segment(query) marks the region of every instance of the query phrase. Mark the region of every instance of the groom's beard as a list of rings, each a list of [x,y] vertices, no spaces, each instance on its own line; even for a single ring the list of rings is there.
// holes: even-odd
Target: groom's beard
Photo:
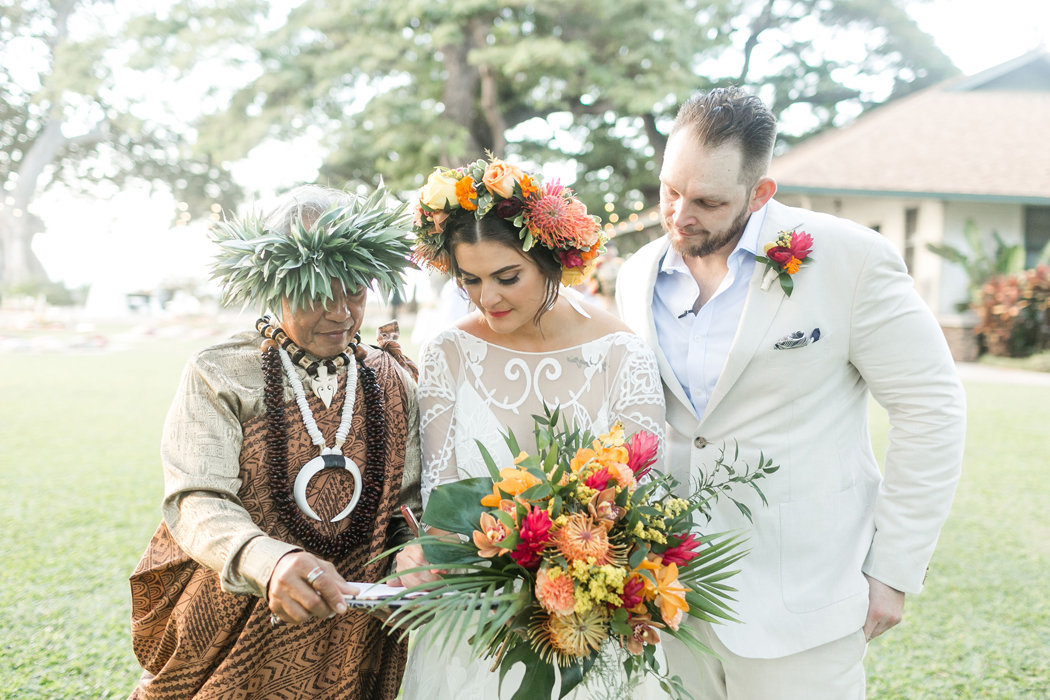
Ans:
[[[748,206],[746,202],[741,211],[734,219],[728,228],[720,231],[712,232],[701,228],[697,229],[686,229],[685,233],[690,234],[689,238],[675,236],[675,229],[667,217],[661,217],[661,223],[663,228],[669,235],[671,246],[676,252],[683,256],[698,257],[704,257],[722,249],[730,244],[734,245],[743,232],[750,214]]]

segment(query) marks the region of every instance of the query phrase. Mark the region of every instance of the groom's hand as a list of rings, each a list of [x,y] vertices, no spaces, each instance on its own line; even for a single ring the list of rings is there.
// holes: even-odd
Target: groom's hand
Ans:
[[[869,585],[869,606],[866,620],[863,629],[866,641],[870,641],[884,632],[898,624],[902,619],[905,600],[905,594],[881,582],[866,575]]]

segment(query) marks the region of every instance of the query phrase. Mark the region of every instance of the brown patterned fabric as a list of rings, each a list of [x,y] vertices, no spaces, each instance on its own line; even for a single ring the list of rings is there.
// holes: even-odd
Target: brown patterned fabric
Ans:
[[[132,577],[132,632],[134,652],[147,673],[130,697],[146,699],[205,698],[351,698],[392,700],[398,694],[407,647],[386,634],[381,621],[356,609],[328,620],[311,619],[305,623],[271,628],[266,601],[257,597],[225,593],[221,588],[218,574],[185,555],[162,522]],[[372,352],[366,359],[384,392],[386,461],[382,496],[370,541],[342,560],[333,562],[346,580],[373,581],[385,574],[389,561],[367,562],[387,548],[387,528],[398,507],[407,432],[406,389],[390,354]],[[265,470],[266,417],[262,415],[243,424],[239,499],[255,521],[270,537],[300,545],[277,515]],[[311,480],[306,497],[322,521],[315,526],[329,536],[348,526],[349,517],[337,523],[327,522],[344,508],[352,493],[352,478],[345,470],[326,469]],[[296,471],[317,455],[294,401],[286,405],[288,463]],[[359,381],[351,430],[342,452],[361,466],[366,464],[362,389]],[[332,444],[344,397],[338,395],[328,410],[311,392],[307,401],[328,444]]]
[[[404,353],[399,342],[400,333],[398,321],[394,320],[378,327],[377,332],[378,340],[380,349],[390,354],[410,373],[414,380],[418,381],[418,369],[414,362]]]

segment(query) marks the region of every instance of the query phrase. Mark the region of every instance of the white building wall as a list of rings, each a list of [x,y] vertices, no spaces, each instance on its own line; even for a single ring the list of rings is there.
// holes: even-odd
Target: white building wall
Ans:
[[[995,253],[992,232],[998,232],[1006,244],[1023,244],[1023,208],[1016,204],[945,200],[941,199],[864,196],[841,196],[780,194],[776,198],[784,203],[836,215],[878,230],[904,255],[906,209],[918,208],[913,265],[909,271],[915,281],[917,291],[937,315],[957,314],[957,305],[969,301],[968,278],[962,266],[947,261],[927,249],[927,244],[942,242],[968,252],[969,248],[964,236],[966,220],[973,217],[990,254]]]

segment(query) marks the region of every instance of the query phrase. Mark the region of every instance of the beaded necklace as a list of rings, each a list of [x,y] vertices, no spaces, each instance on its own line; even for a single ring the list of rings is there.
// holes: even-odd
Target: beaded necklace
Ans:
[[[323,360],[319,359],[312,360],[305,350],[299,347],[280,327],[275,324],[268,314],[257,320],[256,328],[264,337],[279,343],[281,347],[290,357],[291,361],[306,370],[314,394],[329,408],[338,386],[337,372],[340,367],[351,365],[350,355],[346,350],[332,358]],[[361,341],[359,332],[355,337],[355,341],[346,349],[354,352]]]
[[[333,448],[328,448],[307,404],[304,390],[292,364],[297,347],[288,339],[291,349],[282,341],[282,349],[277,347],[280,336],[287,337],[285,333],[260,319],[270,332],[258,328],[264,336],[263,366],[267,423],[267,475],[279,517],[309,550],[331,558],[344,558],[353,547],[365,542],[371,537],[373,523],[384,486],[385,462],[385,428],[383,394],[373,369],[363,363],[364,351],[352,343],[346,350],[357,358],[356,372],[349,371],[340,423]],[[309,479],[324,468],[345,468],[354,479],[354,493],[349,504],[332,522],[349,517],[348,527],[334,536],[319,533],[305,516],[320,520],[306,501],[305,492]],[[283,381],[285,374],[291,384],[306,428],[313,444],[320,448],[321,454],[303,466],[291,485],[287,461],[287,433],[284,418]],[[351,376],[359,377],[365,406],[366,456],[364,470],[340,453],[349,432],[358,381],[351,387]]]

